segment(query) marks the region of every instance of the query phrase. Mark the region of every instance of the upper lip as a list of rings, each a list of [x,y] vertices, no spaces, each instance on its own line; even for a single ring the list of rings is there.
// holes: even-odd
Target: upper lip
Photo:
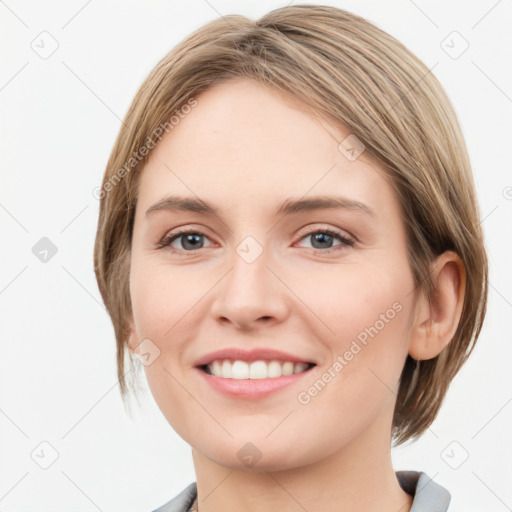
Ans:
[[[240,360],[250,362],[260,360],[271,360],[288,361],[296,363],[310,363],[317,364],[312,361],[281,351],[270,348],[257,348],[250,350],[238,348],[227,348],[208,353],[197,360],[194,364],[196,366],[203,366],[211,363],[216,360],[222,360],[226,359],[235,360]]]

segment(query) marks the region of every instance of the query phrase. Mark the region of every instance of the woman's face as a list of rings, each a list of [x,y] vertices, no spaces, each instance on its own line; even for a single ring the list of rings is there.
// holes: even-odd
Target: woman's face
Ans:
[[[247,79],[238,79],[214,86],[196,98],[198,102],[157,145],[141,175],[132,244],[130,287],[133,310],[132,348],[141,343],[146,375],[152,394],[165,417],[181,437],[210,460],[231,468],[263,470],[292,468],[314,463],[359,443],[389,443],[392,415],[399,378],[408,350],[408,335],[415,312],[414,284],[407,256],[406,237],[398,201],[378,164],[355,143],[349,132],[311,118],[300,105]],[[198,364],[212,361],[215,375],[208,375]],[[285,375],[305,368],[292,362],[315,363],[311,369],[291,375]],[[244,351],[209,356],[214,352],[226,349]],[[321,207],[317,199],[332,200],[331,207]],[[256,353],[261,349],[286,353]],[[277,361],[253,364],[250,360]],[[189,235],[173,236],[184,230]]]

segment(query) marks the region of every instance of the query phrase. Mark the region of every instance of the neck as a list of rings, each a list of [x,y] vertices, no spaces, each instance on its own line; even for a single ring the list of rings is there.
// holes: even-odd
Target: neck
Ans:
[[[401,489],[392,466],[389,436],[382,436],[382,426],[378,425],[331,455],[315,463],[279,471],[243,471],[219,465],[196,450],[192,450],[197,483],[199,512],[211,512],[221,510],[225,512],[238,512],[242,510],[250,512],[268,512],[278,510],[321,510],[325,512],[409,512],[413,499]]]

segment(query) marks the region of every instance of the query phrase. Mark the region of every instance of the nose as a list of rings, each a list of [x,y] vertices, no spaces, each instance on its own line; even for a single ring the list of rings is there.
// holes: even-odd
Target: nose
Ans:
[[[217,321],[232,325],[240,330],[256,330],[263,327],[267,327],[284,321],[288,314],[288,304],[287,289],[279,277],[275,268],[269,268],[269,262],[274,267],[267,256],[265,250],[251,263],[235,251],[233,255],[231,269],[217,287],[217,293],[212,305],[211,311]]]

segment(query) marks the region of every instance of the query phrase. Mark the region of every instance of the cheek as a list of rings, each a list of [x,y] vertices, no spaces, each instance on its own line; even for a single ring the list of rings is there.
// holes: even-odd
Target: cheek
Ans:
[[[130,289],[134,319],[140,336],[154,338],[155,343],[160,345],[166,337],[174,335],[176,331],[183,330],[183,325],[187,324],[187,314],[193,306],[208,289],[207,284],[201,286],[201,281],[192,277],[193,285],[191,285],[191,275],[179,267],[175,268],[160,264],[154,264],[148,261],[139,261],[132,269],[130,277]]]
[[[299,390],[309,400],[307,404],[292,395],[284,408],[280,406],[256,419],[255,415],[231,414],[222,403],[206,405],[209,414],[222,420],[230,432],[243,432],[272,459],[303,463],[307,460],[314,461],[335,451],[370,426],[385,407],[392,411],[393,389],[397,382],[406,353],[405,332],[411,312],[411,278],[380,259],[373,264],[320,265],[313,270],[302,272],[297,268],[282,270],[280,274],[285,282],[293,284],[293,294],[283,287],[282,300],[288,302],[292,321],[288,322],[298,335],[310,340],[312,349],[322,355],[322,370]],[[198,395],[185,370],[180,367],[181,355],[188,342],[198,337],[198,329],[207,322],[211,304],[219,290],[213,287],[220,277],[209,269],[172,266],[139,261],[133,269],[130,283],[135,322],[140,335],[154,340],[161,349],[160,358],[144,370],[153,397],[170,424],[183,439],[227,465],[237,463],[233,443],[198,403],[189,397]],[[286,422],[287,429],[277,429],[272,437],[267,439],[260,433],[272,431],[286,414],[288,405],[296,412]],[[290,456],[290,431],[301,432],[296,441],[303,447]],[[331,382],[318,385],[324,373]],[[206,442],[213,434],[216,443]]]
[[[304,300],[312,311],[317,312],[321,322],[316,321],[313,336],[324,345],[326,357],[322,362],[328,374],[324,378],[334,384],[325,386],[332,389],[333,394],[325,393],[325,400],[341,400],[350,403],[377,399],[381,391],[386,395],[391,390],[397,391],[397,385],[408,350],[408,330],[413,305],[411,292],[413,281],[409,273],[388,269],[382,260],[380,266],[369,267],[365,266],[338,267],[322,280],[323,287],[311,287],[308,294],[304,276],[302,289]]]
[[[190,341],[198,337],[198,330],[201,325],[200,319],[206,317],[204,298],[215,282],[211,274],[205,275],[199,272],[192,272],[184,267],[174,266],[139,259],[132,267],[130,279],[130,289],[135,326],[140,340],[149,338],[158,348],[158,356],[153,363],[144,367],[147,381],[155,400],[168,420],[179,428],[182,420],[181,416],[174,417],[174,411],[186,410],[190,397],[180,385],[187,376],[187,368],[183,364],[183,354]]]
[[[204,288],[197,285],[197,279],[194,279],[194,286],[190,286],[190,275],[181,268],[172,268],[167,265],[157,264],[139,259],[133,264],[130,279],[130,289],[135,326],[140,339],[150,339],[158,348],[159,352],[154,361],[144,367],[147,383],[156,403],[167,420],[184,439],[191,422],[184,413],[190,409],[190,396],[183,386],[184,380],[180,363],[183,348],[188,340],[194,337],[195,328],[193,306],[208,289],[205,284]]]
[[[404,311],[411,299],[408,295],[412,288],[412,280],[406,272],[398,272],[387,268],[382,261],[378,266],[361,265],[357,264],[338,266],[319,270],[287,277],[289,282],[293,282],[293,288],[304,304],[317,318],[315,324],[322,325],[324,329],[319,339],[328,339],[333,348],[339,348],[336,340],[340,340],[341,348],[346,340],[355,338],[359,335],[361,341],[377,333],[395,331],[407,316]]]
[[[311,422],[322,427],[326,439],[335,440],[331,446],[328,441],[317,440],[314,450],[324,450],[327,454],[331,448],[343,445],[368,428],[382,413],[390,422],[402,369],[407,353],[407,333],[412,305],[407,280],[396,280],[393,286],[386,280],[379,282],[375,279],[366,280],[361,276],[356,280],[348,279],[343,293],[335,284],[326,288],[327,294],[314,305],[326,314],[323,319],[336,332],[320,339],[330,355],[314,378],[305,383],[297,397],[299,405],[297,421]],[[331,297],[336,306],[329,302],[327,296]],[[385,429],[388,425],[384,422],[381,426]]]

